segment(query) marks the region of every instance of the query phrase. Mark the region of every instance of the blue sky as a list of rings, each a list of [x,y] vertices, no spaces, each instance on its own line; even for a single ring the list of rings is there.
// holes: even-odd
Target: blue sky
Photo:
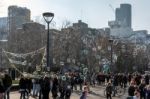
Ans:
[[[150,15],[149,11],[150,7],[150,0],[0,0],[0,17],[7,16],[7,9],[9,5],[17,5],[22,7],[26,7],[30,9],[31,11],[32,18],[35,19],[35,16],[39,16],[42,15],[43,12],[48,11],[55,13],[55,17],[54,20],[56,23],[57,27],[59,27],[61,26],[63,21],[67,20],[71,22],[76,22],[80,19],[89,24],[89,27],[97,28],[101,28],[106,27],[109,25],[107,24],[109,20],[114,20],[115,18],[115,14],[113,10],[109,5],[113,5],[112,6],[114,9],[120,6],[121,3],[128,3],[132,5],[132,26],[134,30],[141,30],[145,29],[149,31],[150,33]]]

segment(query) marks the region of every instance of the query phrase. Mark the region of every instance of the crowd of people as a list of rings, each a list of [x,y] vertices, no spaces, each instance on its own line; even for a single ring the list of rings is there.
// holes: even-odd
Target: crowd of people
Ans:
[[[51,92],[53,99],[55,99],[59,97],[61,99],[70,99],[71,93],[73,92],[73,88],[75,90],[77,90],[78,87],[76,86],[78,85],[80,86],[80,90],[84,89],[86,88],[82,88],[84,84],[82,83],[84,83],[84,79],[81,78],[78,73],[72,73],[68,74],[68,73],[64,75],[60,75],[54,74],[50,76],[45,75],[43,78],[43,76],[39,77],[35,77],[31,79],[30,77],[26,77],[22,76],[19,82],[20,90],[21,96],[20,94],[20,99],[24,99],[29,96],[35,97],[41,99],[49,99],[49,93]],[[32,92],[31,94],[31,90],[32,88]]]
[[[143,75],[143,76],[138,74],[136,75],[130,75],[131,77],[130,76],[131,80],[130,78],[130,84],[128,89],[128,93],[129,95],[128,99],[131,99],[133,97],[136,99],[150,99],[150,91],[149,76],[147,75]]]
[[[128,95],[127,99],[150,99],[150,85],[149,83],[150,79],[149,75],[143,74],[133,73],[135,74],[127,74],[129,75],[122,73],[110,74],[96,73],[85,75],[84,76],[77,72],[69,72],[71,73],[61,74],[56,74],[40,76],[37,75],[33,77],[25,76],[21,76],[19,81],[19,85],[20,99],[25,99],[31,97],[32,97],[40,99],[49,99],[49,93],[51,93],[53,98],[54,99],[70,99],[72,92],[78,90],[83,93],[80,95],[80,99],[87,99],[87,95],[90,91],[89,85],[92,86],[97,86],[106,85],[106,99],[112,99],[112,96],[116,96],[116,92],[114,91],[117,86],[120,86],[120,88],[128,89]],[[12,83],[11,77],[7,74],[5,74],[0,80],[0,99],[10,99],[9,96],[9,94]]]
[[[147,75],[144,74],[144,75],[136,73],[134,74],[127,74],[129,75],[122,74],[118,74],[112,75],[111,80],[107,80],[108,82],[106,88],[106,95],[107,99],[112,99],[112,96],[115,96],[115,91],[112,91],[118,86],[120,86],[120,88],[128,88],[128,97],[125,99],[150,99],[150,86],[149,82],[150,78],[149,75],[145,74]]]

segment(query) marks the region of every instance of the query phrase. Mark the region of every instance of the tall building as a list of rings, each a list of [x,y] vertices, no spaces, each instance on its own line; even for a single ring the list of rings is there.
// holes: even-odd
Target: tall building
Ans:
[[[1,39],[6,39],[7,37],[8,28],[7,25],[7,17],[0,17],[0,39],[3,40]]]
[[[21,28],[22,24],[28,22],[30,22],[30,10],[24,7],[13,6],[9,6],[8,9],[8,24],[9,32],[11,33],[12,32],[16,32],[14,31],[18,28]]]
[[[122,4],[121,3],[120,8],[116,8],[116,13],[115,11],[116,16],[116,20],[114,21],[120,22],[122,26],[126,27],[130,27],[131,29],[132,25],[131,14],[131,5],[129,4]]]
[[[7,17],[0,17],[0,28],[1,28],[5,27],[6,29],[7,25]]]
[[[110,35],[113,36],[121,38],[124,37],[128,37],[133,34],[132,25],[130,24],[132,24],[131,20],[132,22],[131,17],[132,17],[131,14],[131,5],[129,4],[122,4],[121,3],[120,8],[116,8],[115,16],[115,20],[113,21],[109,21],[108,24],[110,27]]]

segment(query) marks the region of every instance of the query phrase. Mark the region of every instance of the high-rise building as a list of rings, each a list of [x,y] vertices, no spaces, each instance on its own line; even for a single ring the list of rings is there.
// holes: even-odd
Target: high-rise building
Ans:
[[[125,27],[130,27],[131,29],[132,25],[131,12],[131,5],[129,4],[122,4],[121,3],[120,8],[116,8],[116,13],[115,11],[116,16],[116,20],[118,23],[119,21],[121,25]]]
[[[8,9],[8,23],[9,33],[14,32],[16,32],[14,31],[18,28],[21,28],[22,24],[28,22],[30,22],[30,10],[24,7],[13,6],[9,6]]]
[[[0,17],[0,28],[4,28],[5,27],[6,29],[7,25],[7,17]]]
[[[108,23],[110,27],[110,34],[111,36],[120,37],[118,38],[123,37],[127,37],[131,35],[132,33],[133,35],[132,25],[130,24],[132,24],[131,20],[132,22],[131,17],[131,5],[129,4],[122,4],[121,3],[120,8],[116,8],[115,16],[115,20],[113,21],[109,21]]]
[[[7,17],[0,17],[0,40],[8,38],[7,37],[8,28],[7,25]]]

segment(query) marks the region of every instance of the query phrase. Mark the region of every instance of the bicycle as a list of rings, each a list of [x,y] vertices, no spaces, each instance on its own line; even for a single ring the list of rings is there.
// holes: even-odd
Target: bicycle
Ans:
[[[123,96],[125,93],[125,88],[122,88],[118,86],[116,86],[115,89],[112,90],[112,96],[115,92],[115,96],[118,97]],[[106,88],[104,91],[104,95],[106,98]]]

